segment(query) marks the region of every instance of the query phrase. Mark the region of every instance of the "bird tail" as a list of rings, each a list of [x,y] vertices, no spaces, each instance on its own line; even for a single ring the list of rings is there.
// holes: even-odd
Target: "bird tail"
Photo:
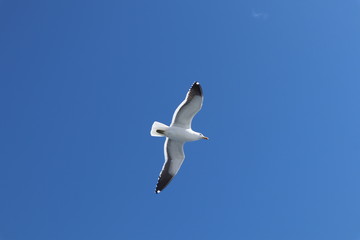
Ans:
[[[165,136],[165,132],[169,127],[166,125],[162,123],[155,121],[152,126],[150,134],[152,135],[150,136],[153,136],[158,137]]]

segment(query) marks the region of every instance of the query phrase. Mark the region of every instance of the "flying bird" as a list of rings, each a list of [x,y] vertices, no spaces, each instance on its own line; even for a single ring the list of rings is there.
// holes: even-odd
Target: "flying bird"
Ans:
[[[151,136],[160,137],[166,137],[164,148],[165,161],[159,176],[155,191],[158,194],[168,185],[179,170],[185,158],[183,147],[185,142],[194,141],[202,139],[209,140],[202,133],[196,132],[191,129],[192,120],[196,113],[198,113],[202,107],[203,99],[202,89],[199,82],[195,82],[188,92],[184,101],[178,106],[173,115],[172,121],[170,127],[162,123],[155,121],[152,126],[151,133],[150,131]]]

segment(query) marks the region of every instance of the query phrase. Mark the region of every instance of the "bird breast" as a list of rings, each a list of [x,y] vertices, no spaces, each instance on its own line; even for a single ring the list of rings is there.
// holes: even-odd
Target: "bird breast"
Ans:
[[[180,128],[181,127],[172,126],[166,130],[165,135],[169,138],[173,140],[180,141],[184,142],[191,141],[199,140],[199,136],[195,132],[190,129]]]

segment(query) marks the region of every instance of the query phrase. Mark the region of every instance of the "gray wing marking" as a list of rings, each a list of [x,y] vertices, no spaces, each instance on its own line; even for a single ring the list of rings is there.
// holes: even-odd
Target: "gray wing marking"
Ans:
[[[185,99],[177,108],[174,113],[172,120],[171,126],[174,126],[173,125],[185,128],[191,128],[191,126],[192,120],[196,113],[199,112],[202,106],[203,100],[202,89],[199,83],[195,82],[190,89],[187,94]]]
[[[165,162],[159,176],[158,183],[157,182],[155,193],[159,193],[168,185],[179,170],[183,162],[185,157],[183,148],[184,144],[184,142],[175,141],[168,138],[167,137],[164,146],[164,148]]]

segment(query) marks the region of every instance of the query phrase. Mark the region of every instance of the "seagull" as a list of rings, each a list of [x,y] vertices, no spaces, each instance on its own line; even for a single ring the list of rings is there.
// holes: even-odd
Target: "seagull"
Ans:
[[[199,82],[195,82],[190,89],[187,94],[184,101],[178,106],[173,115],[172,121],[170,127],[164,124],[156,121],[153,123],[150,135],[156,137],[166,137],[164,148],[165,161],[159,176],[155,191],[156,194],[160,193],[172,180],[179,170],[185,158],[183,147],[185,142],[194,141],[202,139],[209,140],[202,133],[196,132],[191,129],[192,120],[196,113],[198,113],[202,107],[203,99],[202,89]]]

